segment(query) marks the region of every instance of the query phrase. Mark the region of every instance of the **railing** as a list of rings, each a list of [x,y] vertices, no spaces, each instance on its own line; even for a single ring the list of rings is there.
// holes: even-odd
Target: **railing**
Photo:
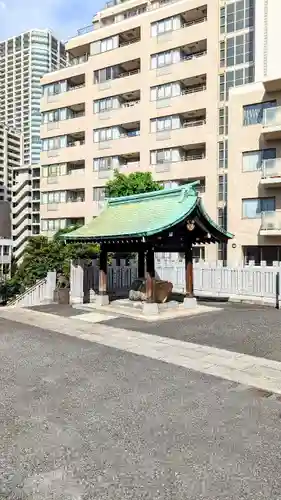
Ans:
[[[271,107],[264,110],[263,119],[263,127],[280,126],[281,126],[281,106],[277,107]]]
[[[94,31],[94,27],[92,23],[91,25],[86,26],[77,30],[77,34],[78,36],[86,34],[91,32]]]
[[[281,158],[278,158],[274,159],[268,159],[263,161],[261,174],[263,179],[277,178],[281,177]]]
[[[8,302],[8,306],[29,307],[53,302],[53,295],[56,285],[56,271],[47,273],[47,277],[42,279],[14,299]]]
[[[205,159],[206,156],[204,152],[200,153],[191,155],[183,156],[178,160],[173,160],[168,159],[158,160],[156,164],[151,164],[151,168],[157,165],[169,164],[167,165],[173,164],[171,165],[183,162],[199,160],[200,159]]]
[[[85,83],[81,84],[71,87],[68,87],[67,91],[72,91],[80,89],[85,87]]]
[[[206,124],[206,120],[204,119],[199,119],[201,120],[185,121],[183,122],[182,127],[182,128],[191,127],[204,126],[202,125]]]
[[[68,61],[67,66],[72,66],[76,65],[81,64],[88,61],[89,57],[89,54],[84,54],[84,55],[77,57],[74,58]]]
[[[205,86],[207,85],[199,85],[201,86],[192,87],[183,89],[181,92],[181,95],[191,94],[203,91],[205,91],[207,87]],[[175,97],[177,97],[176,95]]]
[[[133,75],[140,73],[140,69],[141,68],[137,69],[126,72],[121,73],[116,76],[116,79],[121,78],[122,78]]]
[[[138,42],[142,39],[140,38],[136,38],[128,41],[121,42],[119,43],[119,47],[117,48],[119,48],[133,44]]]
[[[281,210],[275,210],[277,211],[269,212],[263,212],[261,215],[261,225],[260,230],[263,231],[280,231],[280,235],[281,233]]]
[[[85,144],[85,140],[83,140],[79,141],[69,142],[67,145],[67,147],[72,147],[81,146]]]
[[[182,55],[181,57],[181,61],[185,61],[195,59],[203,56],[207,54],[207,50],[202,50],[204,51],[201,51],[191,54]]]

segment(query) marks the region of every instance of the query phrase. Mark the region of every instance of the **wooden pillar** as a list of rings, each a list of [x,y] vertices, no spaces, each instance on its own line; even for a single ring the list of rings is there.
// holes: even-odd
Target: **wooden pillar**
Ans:
[[[144,251],[139,251],[138,254],[138,278],[144,278],[145,276],[145,255]]]
[[[99,295],[107,295],[107,251],[103,248],[101,247],[100,255],[99,260],[100,264],[99,265]]]
[[[192,256],[193,258],[192,251],[192,246],[188,247],[190,248],[186,248],[185,253],[185,296],[188,298],[192,298],[194,297],[193,292],[193,261]]]
[[[150,303],[154,302],[154,296],[155,274],[155,267],[154,256],[154,252],[152,248],[147,251],[146,256],[146,290],[147,302],[151,302]]]

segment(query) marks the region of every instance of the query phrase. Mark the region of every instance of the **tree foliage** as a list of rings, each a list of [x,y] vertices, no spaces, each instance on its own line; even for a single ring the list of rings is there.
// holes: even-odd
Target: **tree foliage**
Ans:
[[[24,250],[22,259],[10,280],[0,286],[0,295],[8,298],[8,299],[21,292],[26,288],[33,285],[39,280],[45,277],[49,271],[56,270],[58,274],[69,278],[71,260],[76,260],[80,259],[87,260],[91,260],[99,253],[99,249],[98,245],[81,243],[73,243],[65,244],[61,235],[66,232],[76,229],[78,226],[59,231],[51,240],[43,236],[35,236],[30,238]]]
[[[130,173],[129,175],[125,175],[115,170],[113,179],[107,182],[105,190],[105,194],[107,198],[126,196],[155,191],[163,189],[163,186],[157,182],[153,180],[151,172],[142,172]]]

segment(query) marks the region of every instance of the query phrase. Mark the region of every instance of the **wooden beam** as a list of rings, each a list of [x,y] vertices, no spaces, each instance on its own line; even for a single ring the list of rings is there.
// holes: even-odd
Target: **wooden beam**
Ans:
[[[100,264],[99,267],[99,295],[107,295],[107,253],[106,249],[103,248],[105,247],[101,247],[101,249],[99,259]]]
[[[139,251],[138,254],[138,278],[145,278],[145,252],[143,251]]]
[[[194,296],[193,291],[193,263],[192,246],[190,246],[185,248],[185,293],[186,297],[191,298]]]
[[[146,290],[147,302],[151,302],[150,303],[154,302],[154,298],[155,294],[154,295],[155,279],[155,267],[154,256],[154,252],[151,248],[147,250],[146,255]]]

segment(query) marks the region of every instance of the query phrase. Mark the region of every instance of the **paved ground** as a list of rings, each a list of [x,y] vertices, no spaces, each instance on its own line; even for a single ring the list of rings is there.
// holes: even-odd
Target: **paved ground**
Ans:
[[[10,500],[123,500],[127,499],[180,500],[278,500],[281,495],[281,428],[280,424],[281,404],[241,386],[165,363],[82,340],[0,319],[1,388],[0,398],[0,498]]]
[[[211,305],[218,308],[217,312],[192,317],[149,323],[144,321],[136,320],[123,316],[110,320],[104,319],[103,324],[116,327],[177,339],[183,341],[206,345],[241,353],[281,361],[281,311],[268,307],[223,303],[219,304],[207,302],[206,305]],[[50,305],[34,309],[57,314],[60,306]],[[60,314],[68,316],[87,312],[66,307]]]

